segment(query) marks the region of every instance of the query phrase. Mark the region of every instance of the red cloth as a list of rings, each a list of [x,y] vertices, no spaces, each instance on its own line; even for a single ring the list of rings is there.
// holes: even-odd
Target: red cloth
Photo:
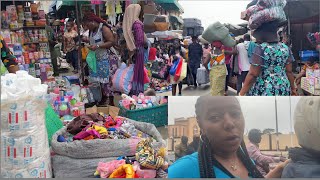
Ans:
[[[226,55],[228,54],[225,54],[225,62],[226,64],[230,64],[232,55],[230,54]],[[228,47],[224,46],[223,45],[222,50],[228,51],[232,51],[234,49],[232,47]]]
[[[153,47],[151,47],[149,51],[149,58],[147,58],[151,61],[157,60],[156,59],[156,57],[157,49]]]

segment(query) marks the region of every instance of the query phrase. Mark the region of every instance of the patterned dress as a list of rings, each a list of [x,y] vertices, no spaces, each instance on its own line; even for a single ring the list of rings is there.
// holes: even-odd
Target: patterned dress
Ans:
[[[105,96],[113,96],[112,85],[112,77],[115,73],[118,68],[118,61],[119,59],[117,55],[113,53],[110,49],[104,49],[100,48],[96,50],[97,68],[96,74],[93,70],[92,71],[89,67],[89,80],[92,82],[99,82],[103,84],[103,92]],[[99,30],[95,33],[90,33],[90,45],[100,45],[104,43],[104,39],[102,30],[103,26],[103,23],[100,23]]]
[[[210,77],[211,95],[214,96],[224,96],[225,90],[225,85],[226,81],[227,71],[225,63],[225,57],[224,53],[217,55],[215,54],[211,55],[211,59],[208,65],[210,70]]]
[[[292,63],[294,60],[292,53],[288,46],[283,43],[275,43],[271,44],[267,43],[262,43],[261,45],[257,46],[251,59],[251,65],[257,66],[261,66],[261,73],[257,78],[255,83],[250,90],[248,94],[250,96],[289,96],[291,93],[290,82],[286,74],[286,65]]]
[[[17,61],[15,57],[9,49],[4,41],[2,36],[0,35],[0,53],[1,58],[0,71],[0,75],[4,75],[4,74],[8,73],[7,68],[12,67],[10,66],[15,66],[17,65]]]

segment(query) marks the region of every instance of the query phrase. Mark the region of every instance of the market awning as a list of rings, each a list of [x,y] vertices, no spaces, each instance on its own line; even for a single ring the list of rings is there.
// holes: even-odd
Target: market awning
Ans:
[[[176,23],[176,22],[180,24],[183,24],[184,23],[183,19],[182,19],[179,17],[172,15],[169,16],[169,21],[172,23]]]
[[[182,13],[184,12],[183,7],[179,4],[177,0],[155,0],[155,3],[159,4],[163,9],[167,10],[180,11]]]
[[[320,15],[320,1],[318,0],[287,0],[287,4],[285,8],[285,10],[287,17],[290,21],[296,21],[300,20],[309,19],[313,17],[318,16]]]

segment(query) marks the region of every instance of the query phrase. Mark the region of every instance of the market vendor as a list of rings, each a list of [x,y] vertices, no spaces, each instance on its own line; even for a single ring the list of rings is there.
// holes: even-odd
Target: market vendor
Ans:
[[[112,87],[112,77],[115,73],[118,68],[118,56],[114,54],[111,50],[115,43],[115,41],[111,27],[107,25],[106,21],[92,13],[90,13],[83,18],[83,22],[89,30],[89,36],[90,46],[88,47],[90,50],[95,52],[97,60],[96,61],[96,69],[89,68],[89,78],[91,82],[97,82],[101,84],[103,90],[103,94],[101,102],[99,102],[100,105],[104,105],[108,102],[109,105],[114,105],[114,93]]]
[[[307,69],[311,69],[313,70],[318,69],[320,68],[319,63],[315,62],[319,59],[315,57],[310,57],[303,67],[301,71],[298,75],[295,80],[296,85],[300,85],[301,83],[301,79],[302,77],[306,77],[306,75]]]
[[[18,65],[17,60],[13,54],[9,49],[4,40],[2,36],[0,34],[0,38],[1,60],[1,72],[0,70],[1,75],[5,74],[9,72],[10,73],[14,73],[19,70],[19,66]]]

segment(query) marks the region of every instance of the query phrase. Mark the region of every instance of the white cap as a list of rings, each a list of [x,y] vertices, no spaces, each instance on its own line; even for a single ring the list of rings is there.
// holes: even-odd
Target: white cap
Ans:
[[[303,147],[311,150],[318,151],[320,152],[320,97],[301,97],[300,101],[299,101],[295,110],[294,117],[294,126],[295,132],[297,136],[299,144]]]

